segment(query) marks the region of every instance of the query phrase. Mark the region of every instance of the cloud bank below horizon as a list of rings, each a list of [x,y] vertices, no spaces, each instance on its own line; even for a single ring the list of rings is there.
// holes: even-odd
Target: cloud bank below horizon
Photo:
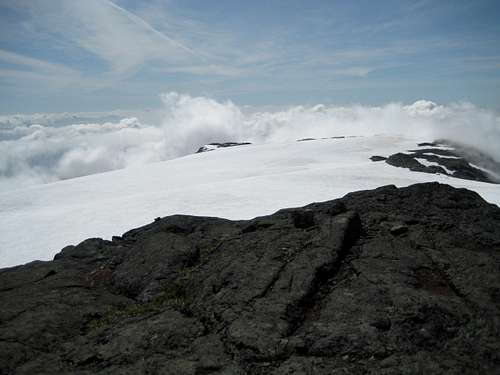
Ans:
[[[30,184],[45,183],[170,159],[192,153],[200,146],[212,142],[236,141],[265,142],[285,142],[307,137],[317,138],[344,135],[394,134],[425,140],[444,138],[477,148],[500,161],[500,116],[494,112],[478,108],[469,103],[458,103],[445,106],[422,100],[409,105],[394,103],[376,107],[356,105],[339,107],[330,105],[296,106],[274,111],[246,111],[229,101],[221,102],[205,97],[193,97],[172,92],[160,95],[164,105],[161,121],[151,126],[133,116],[114,121],[61,125],[61,118],[71,122],[72,114],[1,116],[0,121],[0,190],[16,188]]]

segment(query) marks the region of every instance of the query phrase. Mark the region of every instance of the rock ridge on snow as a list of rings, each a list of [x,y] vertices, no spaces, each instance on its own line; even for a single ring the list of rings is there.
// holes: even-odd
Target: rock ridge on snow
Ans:
[[[249,145],[252,143],[248,142],[226,142],[220,143],[216,142],[214,143],[210,143],[199,147],[196,153],[199,153],[211,151],[215,150],[219,148],[235,147],[236,146]]]
[[[393,186],[352,193],[340,199],[279,211],[274,214],[244,221],[177,215],[162,218],[109,241],[94,238],[64,249],[50,262],[38,261],[0,271],[0,374],[377,374],[496,374],[500,364],[500,208],[484,201],[476,192],[435,183],[425,183],[399,189]]]
[[[384,161],[391,166],[406,168],[412,171],[444,175],[467,180],[472,180],[490,183],[499,183],[499,177],[495,172],[500,172],[500,164],[487,155],[479,151],[472,148],[455,144],[445,141],[438,142],[427,142],[418,144],[419,148],[393,154],[387,157],[375,155],[370,158],[373,161]],[[472,162],[476,162],[483,165],[476,165]]]

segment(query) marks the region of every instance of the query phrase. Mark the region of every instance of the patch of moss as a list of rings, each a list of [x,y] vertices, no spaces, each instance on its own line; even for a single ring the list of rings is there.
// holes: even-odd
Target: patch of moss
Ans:
[[[149,302],[145,303],[134,303],[122,308],[109,308],[103,315],[88,322],[86,326],[90,330],[95,330],[122,320],[128,318],[132,318],[139,317],[151,314],[156,314],[168,309],[174,309],[186,315],[191,315],[190,306],[193,301],[186,293],[187,287],[192,281],[198,270],[202,266],[203,262],[198,263],[183,269],[174,282],[165,283],[162,287],[160,292]]]
[[[134,303],[122,308],[109,308],[103,315],[88,322],[87,325],[88,330],[96,330],[124,319],[139,317],[152,314],[156,314],[168,309],[173,309],[185,314],[190,314],[189,307],[191,302],[186,296],[184,286],[177,283],[167,283],[162,289],[162,291],[149,302],[145,303]]]

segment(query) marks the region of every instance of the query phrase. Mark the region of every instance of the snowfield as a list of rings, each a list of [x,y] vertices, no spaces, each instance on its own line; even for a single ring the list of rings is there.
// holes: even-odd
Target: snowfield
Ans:
[[[0,267],[12,266],[35,260],[49,260],[66,245],[76,244],[89,237],[101,237],[107,239],[131,229],[152,222],[155,217],[176,214],[215,216],[233,219],[245,219],[272,213],[278,209],[338,198],[352,191],[370,189],[389,184],[404,186],[421,182],[436,181],[477,191],[486,201],[500,205],[500,185],[458,179],[446,176],[415,172],[390,166],[384,162],[372,162],[369,157],[375,155],[388,156],[395,153],[417,148],[417,143],[428,139],[419,140],[385,136],[370,136],[339,139],[327,139],[299,142],[273,143],[225,148],[152,164],[46,184],[30,186],[0,193]]]

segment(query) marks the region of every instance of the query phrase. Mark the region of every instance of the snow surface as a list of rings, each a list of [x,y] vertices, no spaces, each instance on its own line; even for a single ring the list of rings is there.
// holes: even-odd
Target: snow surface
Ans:
[[[448,155],[442,155],[434,153],[429,152],[425,152],[424,155],[435,156],[440,157],[438,158],[451,159],[461,159],[461,157]]]
[[[500,176],[496,173],[493,171],[475,164],[469,162],[469,165],[477,169],[482,170],[482,171],[487,173],[497,178],[497,180]]]
[[[420,140],[383,136],[372,136],[340,139],[326,139],[304,142],[271,143],[241,147],[221,148],[211,152],[190,155],[182,158],[46,184],[30,186],[0,193],[0,267],[16,265],[37,259],[49,260],[67,244],[76,244],[89,237],[109,238],[153,221],[155,217],[176,214],[186,214],[223,217],[231,219],[245,219],[268,214],[285,207],[301,206],[316,201],[323,201],[338,198],[352,191],[370,189],[389,184],[404,186],[420,182],[435,181],[474,190],[490,203],[500,204],[500,185],[458,179],[442,175],[412,172],[405,168],[397,168],[382,162],[373,162],[368,158],[373,155],[388,155],[414,148]]]
[[[436,162],[430,161],[424,158],[415,158],[415,160],[416,160],[425,166],[429,166],[428,167],[432,166],[439,167],[443,168],[448,174],[453,175],[454,171],[450,170],[443,165],[440,164]]]
[[[432,146],[417,146],[420,148],[425,149],[430,148],[438,150],[451,151],[455,151],[455,148],[450,146],[439,144],[438,145]]]

